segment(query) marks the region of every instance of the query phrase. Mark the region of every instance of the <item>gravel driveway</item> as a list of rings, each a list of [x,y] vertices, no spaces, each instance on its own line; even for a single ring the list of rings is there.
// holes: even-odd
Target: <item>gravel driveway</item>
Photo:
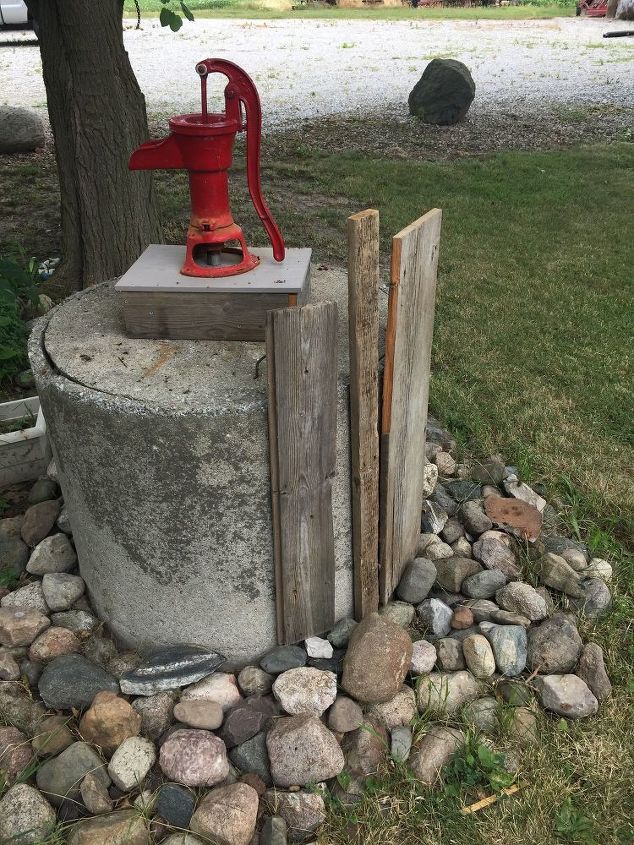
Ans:
[[[219,56],[238,62],[254,77],[262,97],[266,125],[272,126],[327,114],[400,110],[428,61],[437,56],[461,59],[470,67],[478,87],[473,112],[494,112],[501,109],[527,114],[543,106],[619,105],[631,107],[634,102],[634,39],[602,39],[603,31],[628,28],[628,23],[580,18],[564,18],[540,21],[414,21],[400,22],[299,20],[249,21],[200,19],[175,34],[146,19],[140,32],[126,22],[125,42],[151,114],[196,110],[198,86],[193,64],[202,57]],[[25,35],[2,32],[0,55],[0,102],[45,108],[45,97],[37,45],[12,46],[8,43]],[[218,77],[217,92],[224,77]]]

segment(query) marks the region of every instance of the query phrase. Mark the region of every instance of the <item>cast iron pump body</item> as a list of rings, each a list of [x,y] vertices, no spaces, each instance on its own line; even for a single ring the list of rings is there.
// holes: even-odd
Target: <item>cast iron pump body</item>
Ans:
[[[192,212],[187,236],[186,257],[180,272],[185,275],[200,277],[218,277],[234,275],[251,270],[259,263],[259,258],[249,252],[242,230],[235,222],[230,209],[227,172],[232,162],[232,151],[236,133],[246,129],[247,145],[247,180],[250,196],[272,244],[274,257],[278,262],[284,260],[285,248],[281,233],[262,196],[260,177],[261,109],[258,93],[251,78],[237,64],[221,59],[206,59],[195,65],[201,81],[201,113],[175,116],[169,120],[171,132],[166,139],[146,142],[133,152],[129,161],[129,169],[186,169],[189,173],[191,205]],[[209,113],[207,106],[207,76],[215,71],[224,74],[229,80],[224,92],[225,113]],[[238,241],[241,249],[225,246],[231,241]]]

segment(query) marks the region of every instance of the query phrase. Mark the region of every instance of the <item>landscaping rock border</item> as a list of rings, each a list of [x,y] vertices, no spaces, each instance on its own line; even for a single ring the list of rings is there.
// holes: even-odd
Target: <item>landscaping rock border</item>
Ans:
[[[534,543],[522,538],[521,524],[496,523],[488,514],[511,512],[493,500],[520,500],[532,532],[548,504],[496,456],[471,468],[456,461],[454,438],[432,419],[427,428],[426,455],[431,466],[417,557],[406,568],[393,601],[360,622],[341,619],[325,638],[314,637],[300,645],[278,647],[236,675],[222,671],[222,654],[176,645],[147,658],[118,649],[89,606],[52,464],[46,485],[40,480],[24,515],[0,520],[0,567],[16,579],[12,589],[0,588],[0,775],[7,789],[0,797],[0,841],[33,842],[48,835],[59,821],[70,825],[68,843],[130,842],[140,845],[161,841],[198,843],[209,837],[224,845],[269,845],[314,839],[325,817],[328,790],[348,805],[361,799],[364,780],[391,762],[407,766],[423,786],[436,783],[444,767],[464,745],[467,726],[494,737],[501,728],[501,704],[513,709],[503,728],[525,746],[537,742],[540,707],[557,718],[581,719],[593,716],[612,691],[599,644],[584,643],[577,627],[579,615],[594,617],[609,608],[612,567],[563,534],[543,527]],[[15,540],[28,550],[15,570]],[[411,730],[421,715],[427,728]]]

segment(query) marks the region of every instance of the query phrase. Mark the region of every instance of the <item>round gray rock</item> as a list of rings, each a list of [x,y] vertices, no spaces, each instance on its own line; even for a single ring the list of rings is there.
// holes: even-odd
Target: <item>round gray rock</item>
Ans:
[[[431,561],[425,558],[417,558],[405,568],[396,590],[398,596],[402,601],[417,604],[421,602],[426,598],[432,587],[436,579],[436,568]]]
[[[287,718],[281,718],[267,734],[266,741],[270,760],[271,772],[275,785],[285,787],[325,781],[339,774],[344,766],[344,755],[335,737],[316,716],[301,715]]]
[[[573,621],[566,615],[558,613],[535,628],[531,628],[528,632],[528,641],[527,664],[531,671],[538,671],[543,674],[564,674],[574,669],[581,654],[583,646],[581,638]]]
[[[562,675],[549,675],[536,678],[535,682],[542,706],[546,709],[559,715],[574,719],[587,717],[596,714],[599,705],[597,700],[585,682],[577,676],[572,674],[564,674]]]
[[[512,677],[520,674],[526,666],[527,654],[527,632],[522,626],[508,625],[494,625],[490,623],[482,622],[480,626],[481,631],[490,642],[498,671],[504,675]]]
[[[56,816],[52,807],[37,790],[26,784],[17,784],[9,789],[0,802],[0,842],[12,843],[12,845],[36,845],[47,840],[56,823]]]
[[[427,123],[443,125],[452,125],[464,119],[475,96],[475,84],[468,68],[461,62],[451,59],[434,59],[427,66],[420,79],[410,93],[408,100],[410,114],[417,116]]]
[[[44,145],[45,141],[44,129],[42,120],[38,114],[30,109],[14,107],[3,105],[0,109],[0,154],[30,152]]]

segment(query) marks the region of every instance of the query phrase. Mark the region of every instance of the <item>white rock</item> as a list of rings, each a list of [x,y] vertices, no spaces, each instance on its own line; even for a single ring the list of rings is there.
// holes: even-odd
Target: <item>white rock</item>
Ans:
[[[414,642],[412,648],[412,657],[410,670],[414,675],[426,674],[432,671],[437,659],[437,654],[434,645],[426,640],[422,639]]]
[[[599,558],[593,558],[586,569],[582,571],[583,578],[599,578],[607,582],[611,581],[613,574],[612,566],[606,560]]]
[[[75,566],[77,559],[75,552],[66,534],[58,533],[44,539],[36,545],[32,552],[26,568],[29,573],[37,575],[44,575],[48,573],[63,573],[68,572]]]
[[[333,645],[327,640],[316,636],[305,639],[305,645],[308,656],[312,658],[331,658],[333,655]]]
[[[83,594],[85,590],[85,583],[81,577],[62,573],[53,573],[49,574],[45,574],[42,580],[42,588],[46,602],[52,611],[64,611],[69,610],[72,606]]]
[[[333,704],[337,695],[337,679],[334,673],[317,669],[312,667],[300,667],[286,671],[279,675],[273,685],[273,694],[284,710],[291,715],[306,714],[320,716]]]
[[[433,461],[436,465],[441,476],[449,477],[455,475],[457,464],[455,460],[448,452],[440,451],[435,454]]]
[[[235,676],[231,674],[218,672],[185,689],[181,696],[181,700],[205,699],[215,701],[220,704],[225,712],[242,700],[237,684]]]
[[[48,837],[56,823],[56,815],[54,810],[37,789],[25,784],[16,784],[10,788],[0,800],[0,842],[18,845],[26,845],[31,843],[35,845],[49,841]]]
[[[434,672],[420,679],[417,690],[419,710],[423,715],[426,711],[439,716],[450,715],[458,711],[464,704],[477,698],[480,694],[480,685],[470,672],[463,670],[447,673]]]
[[[520,483],[516,475],[509,475],[503,482],[503,486],[508,494],[537,508],[541,513],[547,504],[546,500],[533,491],[529,486],[524,483]]]
[[[436,539],[436,541],[429,544],[425,552],[425,557],[432,561],[444,559],[454,556],[454,551],[451,546],[439,539],[437,535],[433,535]]]
[[[0,607],[10,607],[22,609],[29,609],[36,610],[42,614],[46,615],[51,611],[44,596],[41,582],[36,581],[12,592],[0,600]]]
[[[412,688],[404,685],[394,698],[386,702],[371,705],[366,711],[367,718],[374,724],[378,724],[390,731],[399,726],[409,726],[412,721],[417,714],[417,708],[415,692]]]
[[[425,499],[432,494],[438,479],[438,467],[425,459],[424,473],[423,478],[423,489],[422,494]]]
[[[585,553],[579,549],[573,548],[569,548],[562,551],[560,556],[576,571],[584,570],[587,567],[588,563],[587,557]]]
[[[108,766],[108,773],[114,784],[121,790],[125,792],[130,791],[142,783],[150,769],[156,761],[156,752],[153,742],[139,736],[126,739],[115,751]]]

